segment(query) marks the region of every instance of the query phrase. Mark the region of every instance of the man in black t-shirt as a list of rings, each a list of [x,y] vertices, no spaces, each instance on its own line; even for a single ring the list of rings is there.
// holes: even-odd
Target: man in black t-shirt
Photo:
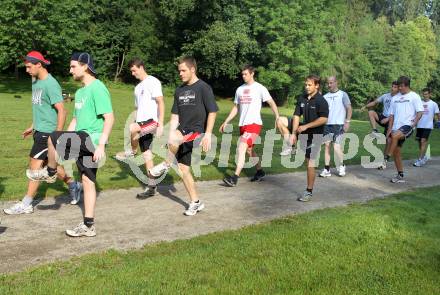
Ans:
[[[174,101],[171,112],[170,129],[170,135],[168,143],[169,155],[165,161],[149,170],[149,174],[154,177],[159,177],[169,169],[174,159],[176,159],[178,164],[185,187],[189,195],[191,202],[188,208],[183,214],[191,216],[204,209],[204,205],[199,199],[195,187],[194,181],[190,170],[193,145],[196,139],[201,138],[200,144],[204,152],[210,151],[211,145],[211,141],[212,131],[218,109],[212,89],[208,84],[198,78],[196,72],[197,68],[195,59],[191,57],[184,57],[179,60],[178,69],[183,85],[177,88],[174,95]]]
[[[322,135],[324,130],[324,126],[327,121],[329,111],[328,104],[324,97],[319,93],[320,85],[320,78],[315,75],[311,75],[306,78],[305,85],[306,93],[298,98],[293,118],[293,129],[290,141],[293,146],[297,141],[297,134],[306,134],[306,141],[300,143],[300,148],[304,150],[307,164],[307,188],[301,197],[298,198],[298,201],[308,202],[311,198],[315,179],[315,160],[319,154],[322,141]],[[300,117],[303,116],[303,122],[300,126]]]

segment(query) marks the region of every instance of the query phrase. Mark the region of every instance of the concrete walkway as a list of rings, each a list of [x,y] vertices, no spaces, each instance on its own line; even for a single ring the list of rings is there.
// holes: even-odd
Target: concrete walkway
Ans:
[[[388,181],[395,172],[393,166],[384,171],[353,166],[347,168],[347,176],[342,178],[335,176],[326,179],[318,178],[315,187],[313,200],[307,204],[296,201],[297,196],[305,189],[305,172],[290,173],[268,176],[261,183],[252,183],[245,179],[240,179],[238,187],[232,188],[224,187],[221,180],[200,182],[197,183],[199,193],[206,206],[205,210],[193,217],[187,217],[182,214],[187,204],[186,193],[181,183],[174,185],[159,187],[159,195],[145,200],[139,200],[134,197],[142,188],[101,192],[98,199],[96,213],[97,236],[93,238],[68,238],[63,231],[82,221],[82,207],[69,205],[66,197],[45,199],[37,205],[33,214],[14,216],[8,216],[1,213],[0,236],[0,273],[21,271],[27,267],[84,254],[112,249],[124,250],[140,248],[145,244],[187,238],[223,230],[234,229],[288,215],[329,207],[341,206],[356,202],[361,202],[418,187],[438,185],[440,172],[440,158],[434,158],[423,168],[412,168],[410,162],[405,162],[407,183],[401,184],[393,184]],[[0,205],[2,209],[14,203],[3,201]]]

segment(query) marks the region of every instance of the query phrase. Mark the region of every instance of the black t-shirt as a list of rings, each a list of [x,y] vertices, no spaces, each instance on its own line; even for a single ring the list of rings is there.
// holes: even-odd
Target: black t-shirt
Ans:
[[[208,113],[217,112],[218,109],[212,89],[207,83],[199,79],[198,81],[191,85],[183,85],[176,89],[174,96],[174,101],[171,113],[179,115],[179,128],[188,131],[204,133],[206,126],[206,122]]]
[[[308,100],[308,94],[304,94],[299,97],[297,101],[295,110],[294,115],[299,116],[303,116],[303,125],[314,121],[320,117],[324,117],[328,118],[329,110],[328,104],[324,97],[319,93],[316,94]],[[324,125],[313,128],[308,129],[303,133],[310,134],[322,134],[324,129]]]

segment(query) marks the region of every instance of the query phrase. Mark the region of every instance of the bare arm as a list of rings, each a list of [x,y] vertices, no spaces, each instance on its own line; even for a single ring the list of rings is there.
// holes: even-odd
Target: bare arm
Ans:
[[[238,111],[238,106],[239,105],[235,104],[234,105],[230,112],[228,116],[225,120],[221,125],[219,129],[220,132],[222,133],[224,129],[225,126],[237,115]]]
[[[319,117],[319,118],[311,122],[298,127],[298,133],[301,133],[307,130],[308,129],[318,127],[326,124],[326,123],[328,119],[327,117]]]
[[[346,107],[346,117],[344,125],[344,131],[347,132],[350,126],[350,123],[352,115],[352,108],[351,104],[347,106]]]
[[[114,122],[114,114],[112,113],[107,113],[102,115],[104,118],[104,124],[101,136],[100,135],[98,146],[95,151],[94,153],[93,160],[95,161],[99,161],[104,156],[105,152],[105,146],[108,141],[109,136],[111,132]]]
[[[158,120],[159,125],[157,129],[156,135],[159,137],[162,136],[164,123],[164,117],[165,107],[164,100],[163,96],[159,96],[161,97],[156,97],[156,101],[158,106],[158,110],[157,110],[159,115]]]
[[[71,122],[70,122],[68,127],[67,130],[68,131],[75,131],[76,125],[76,117],[73,117]]]
[[[418,121],[420,120],[423,114],[423,112],[417,112],[416,116],[413,121],[412,127],[418,126],[417,125]]]
[[[274,112],[275,118],[275,126],[276,128],[276,124],[280,116],[279,115],[278,109],[276,104],[274,100],[272,99],[268,100],[267,102],[272,110],[273,114]]]
[[[57,126],[56,131],[62,131],[64,128],[67,113],[64,107],[64,103],[63,102],[59,102],[59,103],[54,104],[54,106],[57,111]]]
[[[214,125],[217,112],[212,112],[208,114],[207,120],[206,131],[204,136],[201,142],[202,148],[202,149],[204,152],[208,152],[210,150],[211,146],[211,140],[212,132]]]

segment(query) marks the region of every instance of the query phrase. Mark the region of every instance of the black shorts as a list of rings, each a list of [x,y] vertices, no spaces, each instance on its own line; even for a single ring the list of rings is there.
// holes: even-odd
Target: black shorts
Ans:
[[[403,138],[398,141],[398,146],[401,147],[402,147],[405,140],[411,136],[413,132],[413,128],[411,126],[407,125],[402,125],[398,130],[402,132],[404,136]]]
[[[91,137],[84,131],[73,132],[75,131],[56,131],[51,133],[50,137],[56,149],[57,153],[62,159],[67,160],[76,159],[76,164],[81,175],[85,175],[92,181],[96,183],[96,176],[98,167],[98,163],[94,162],[92,158],[95,150]]]
[[[377,119],[376,121],[380,126],[384,128],[384,133],[386,136],[388,129],[388,122],[384,124],[380,122],[383,120],[387,118],[389,118],[382,114],[384,113],[377,113],[378,117],[378,121]]]
[[[325,125],[324,128],[324,142],[333,142],[339,144],[342,142],[344,131],[344,125],[331,124],[329,125]]]
[[[141,152],[144,152],[151,149],[151,145],[153,140],[153,134],[145,134],[139,138],[139,145]]]
[[[320,152],[322,143],[323,143],[323,135],[321,134],[300,134],[298,136],[300,140],[299,148],[304,152],[305,152],[305,158],[308,159],[312,159],[312,160],[316,159]],[[304,136],[306,136],[306,141],[304,141]]]
[[[51,133],[47,133],[38,131],[34,131],[33,136],[33,138],[34,142],[29,155],[32,158],[40,160],[46,160],[47,158],[48,144],[48,139]]]
[[[191,166],[192,151],[194,146],[194,140],[195,140],[199,137],[200,133],[195,131],[180,129],[182,128],[178,128],[178,129],[182,134],[184,136],[184,140],[183,142],[179,147],[176,157],[178,163],[188,166]]]
[[[429,138],[430,134],[432,129],[424,128],[417,128],[416,133],[416,140],[420,141],[422,138],[427,139]]]

